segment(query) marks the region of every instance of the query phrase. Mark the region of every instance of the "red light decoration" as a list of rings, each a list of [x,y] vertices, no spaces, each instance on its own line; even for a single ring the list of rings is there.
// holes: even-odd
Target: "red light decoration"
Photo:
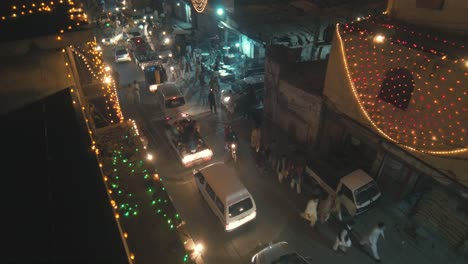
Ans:
[[[351,89],[361,111],[370,124],[385,138],[410,150],[437,155],[447,155],[468,152],[468,147],[465,139],[468,125],[467,98],[468,89],[463,83],[468,75],[465,57],[464,44],[446,40],[398,25],[376,19],[337,26],[338,40]]]

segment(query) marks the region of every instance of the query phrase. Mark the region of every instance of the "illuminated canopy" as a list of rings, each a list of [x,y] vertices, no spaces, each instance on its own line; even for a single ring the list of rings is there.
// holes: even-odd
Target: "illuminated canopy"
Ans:
[[[360,22],[337,26],[338,38],[347,75],[352,91],[362,113],[369,122],[382,136],[411,150],[438,155],[444,155],[467,152],[468,106],[468,98],[466,56],[466,52],[464,43],[447,39],[401,25],[390,23],[384,20],[373,19]]]

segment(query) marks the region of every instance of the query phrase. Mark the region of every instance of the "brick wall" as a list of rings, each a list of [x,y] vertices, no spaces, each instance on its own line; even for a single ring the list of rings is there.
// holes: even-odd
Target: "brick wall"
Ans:
[[[436,233],[445,240],[455,249],[461,248],[466,241],[468,233],[468,208],[466,205],[466,201],[453,195],[450,195],[446,190],[441,187],[435,187],[432,190],[424,195],[415,208],[413,218],[419,225],[423,226]]]

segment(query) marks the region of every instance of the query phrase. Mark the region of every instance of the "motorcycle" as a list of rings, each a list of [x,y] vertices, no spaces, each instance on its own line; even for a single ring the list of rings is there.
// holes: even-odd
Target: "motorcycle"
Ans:
[[[235,163],[237,163],[237,144],[235,143],[231,143],[229,149],[231,153],[231,156]]]

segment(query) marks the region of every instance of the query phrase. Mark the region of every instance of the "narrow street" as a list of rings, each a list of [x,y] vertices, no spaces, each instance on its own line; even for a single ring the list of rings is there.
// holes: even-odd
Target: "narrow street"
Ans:
[[[352,249],[346,255],[333,252],[332,247],[336,233],[335,226],[326,224],[313,229],[299,215],[306,206],[306,197],[295,194],[286,184],[280,185],[272,173],[259,173],[249,146],[251,122],[236,115],[228,119],[224,109],[218,106],[218,115],[210,114],[208,105],[203,105],[197,88],[192,88],[187,98],[190,113],[200,122],[202,136],[214,152],[213,160],[190,168],[184,168],[181,164],[163,132],[162,117],[158,114],[156,98],[145,88],[143,74],[133,62],[114,64],[111,49],[106,47],[104,51],[105,59],[111,67],[119,72],[121,85],[125,85],[136,80],[140,83],[141,103],[137,105],[129,105],[123,102],[123,111],[126,118],[135,119],[140,129],[149,141],[149,148],[155,158],[155,167],[159,170],[175,206],[185,221],[191,236],[195,242],[204,245],[203,259],[205,263],[248,263],[254,254],[269,244],[285,240],[302,255],[320,262],[356,260],[352,263],[374,263],[374,261],[356,249]],[[232,232],[225,232],[217,219],[199,193],[192,175],[192,168],[200,168],[214,162],[225,160],[223,132],[225,122],[230,124],[240,136],[239,163],[235,167],[239,177],[254,198],[257,205],[257,218],[252,222]]]

